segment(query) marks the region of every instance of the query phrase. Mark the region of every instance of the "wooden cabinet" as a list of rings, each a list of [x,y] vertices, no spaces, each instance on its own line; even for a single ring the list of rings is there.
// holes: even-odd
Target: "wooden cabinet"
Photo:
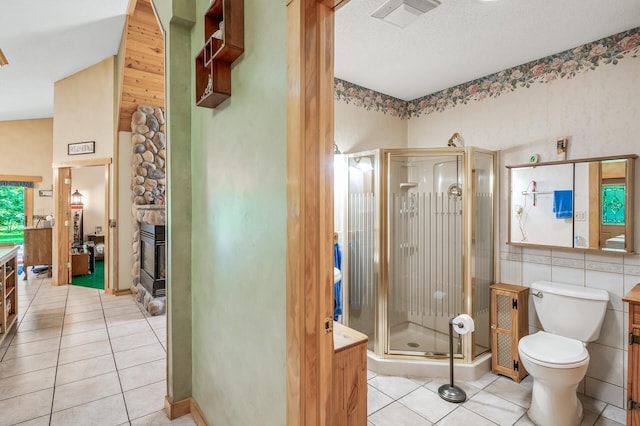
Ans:
[[[367,421],[367,336],[354,330],[334,321],[333,393],[333,420],[332,425],[337,426],[366,425]]]
[[[17,258],[18,246],[0,246],[0,295],[2,299],[0,302],[0,343],[2,342],[15,323],[17,318],[18,307],[17,286]]]
[[[72,276],[85,275],[89,273],[90,267],[90,253],[78,253],[72,255]]]
[[[640,284],[637,284],[632,290],[623,297],[623,301],[628,302],[629,306],[628,336],[629,342],[628,350],[627,387],[626,403],[627,413],[626,412],[627,425],[636,426],[640,426]]]
[[[24,279],[27,280],[27,270],[28,266],[44,265],[48,266],[48,276],[52,277],[52,228],[24,228],[24,253],[23,260],[24,274]]]
[[[243,0],[213,0],[204,16],[204,35],[205,45],[195,59],[196,106],[214,108],[228,98],[231,94],[231,64],[244,52],[244,7]]]
[[[520,339],[528,334],[528,298],[529,288],[507,284],[495,284],[490,286],[491,290],[491,317],[492,349],[492,372],[509,377],[518,383],[528,374],[520,361],[518,351],[518,343]]]

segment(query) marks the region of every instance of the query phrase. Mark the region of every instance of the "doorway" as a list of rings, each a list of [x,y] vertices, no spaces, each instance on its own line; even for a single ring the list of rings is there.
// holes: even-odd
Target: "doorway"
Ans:
[[[110,294],[110,269],[108,220],[110,209],[110,176],[111,158],[54,164],[54,197],[55,213],[53,262],[55,272],[53,276],[52,285],[74,284],[103,289]],[[78,277],[74,283],[73,277]]]

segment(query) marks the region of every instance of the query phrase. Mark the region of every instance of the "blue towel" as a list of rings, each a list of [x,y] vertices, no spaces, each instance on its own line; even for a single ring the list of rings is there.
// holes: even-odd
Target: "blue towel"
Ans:
[[[573,190],[556,190],[552,193],[554,194],[553,205],[553,211],[555,214],[556,219],[564,219],[573,217]]]
[[[342,314],[341,288],[341,280],[334,284],[334,320],[338,321],[338,316]],[[341,270],[341,250],[339,244],[335,242],[334,247],[334,267],[335,267]]]

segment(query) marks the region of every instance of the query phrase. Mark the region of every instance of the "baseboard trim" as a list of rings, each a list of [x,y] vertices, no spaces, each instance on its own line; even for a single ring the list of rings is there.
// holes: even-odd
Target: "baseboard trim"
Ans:
[[[192,398],[188,398],[175,403],[171,403],[168,396],[165,396],[165,411],[170,420],[173,420],[177,418],[191,413],[195,421],[198,426],[210,426],[206,419],[196,401]]]
[[[110,288],[105,289],[105,291],[106,294],[119,296],[125,295],[132,294],[131,289],[117,290]]]

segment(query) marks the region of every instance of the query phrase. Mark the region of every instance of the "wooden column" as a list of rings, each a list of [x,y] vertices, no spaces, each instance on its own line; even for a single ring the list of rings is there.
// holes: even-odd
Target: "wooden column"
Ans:
[[[71,283],[71,213],[70,209],[71,187],[71,169],[67,167],[54,168],[54,216],[55,220],[53,242],[53,263],[55,271],[52,278],[52,285],[63,285]]]
[[[317,0],[288,0],[287,8],[287,205],[287,425],[331,425],[332,408],[331,403],[333,343],[333,241],[333,72],[334,2],[325,3]]]

